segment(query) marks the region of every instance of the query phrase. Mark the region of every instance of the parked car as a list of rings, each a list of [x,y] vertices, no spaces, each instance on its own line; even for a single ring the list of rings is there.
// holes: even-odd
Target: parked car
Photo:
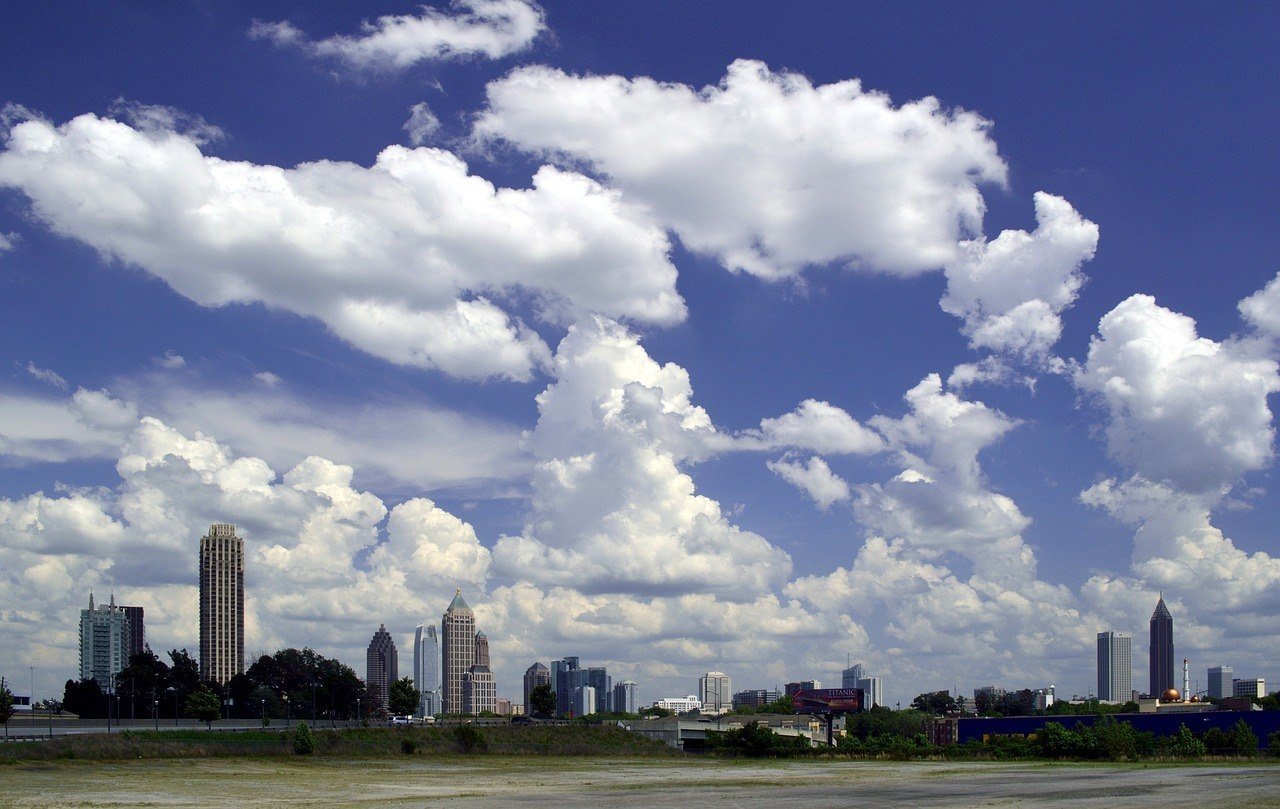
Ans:
[[[512,717],[511,721],[513,725],[530,725],[534,724],[534,720],[530,717],[523,715],[517,715]]]
[[[399,716],[392,716],[389,721],[389,724],[393,726],[413,725],[415,720],[412,716],[406,715],[401,715]]]

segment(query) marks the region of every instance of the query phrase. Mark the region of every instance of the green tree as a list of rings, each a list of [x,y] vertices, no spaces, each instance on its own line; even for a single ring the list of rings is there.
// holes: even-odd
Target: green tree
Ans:
[[[1161,747],[1163,752],[1169,755],[1180,757],[1193,758],[1203,756],[1206,752],[1206,746],[1204,742],[1196,738],[1186,724],[1181,724],[1176,735],[1163,739]]]
[[[656,706],[641,708],[638,713],[642,717],[664,718],[674,716],[674,711]]]
[[[82,680],[69,680],[65,682],[63,702],[64,708],[82,718],[93,719],[106,717],[106,697],[96,680],[91,678]]]
[[[955,700],[947,690],[923,693],[914,698],[910,706],[913,709],[932,715],[944,715],[954,713],[959,709]]]
[[[299,722],[294,732],[293,743],[294,753],[301,755],[310,755],[316,750],[316,742],[314,734],[305,722]]]
[[[14,702],[12,693],[8,687],[4,678],[0,677],[0,719],[5,726],[6,739],[8,735],[8,726],[14,712]]]
[[[390,712],[394,715],[407,715],[416,713],[420,703],[420,692],[416,689],[412,680],[406,676],[392,683],[389,689]]]
[[[541,718],[550,718],[556,711],[556,695],[549,684],[540,684],[531,690],[529,698],[530,705],[528,707],[532,715]]]
[[[219,698],[208,688],[202,686],[188,696],[185,702],[184,709],[187,714],[202,721],[206,721],[207,728],[211,729],[211,722],[221,716],[221,704]]]
[[[1257,751],[1259,744],[1259,739],[1252,729],[1244,720],[1240,718],[1228,733],[1230,752],[1237,755],[1244,754],[1252,754]]]

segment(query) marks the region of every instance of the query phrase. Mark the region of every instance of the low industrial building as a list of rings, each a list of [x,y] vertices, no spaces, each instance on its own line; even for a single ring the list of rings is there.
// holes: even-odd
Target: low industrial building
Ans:
[[[1173,736],[1183,724],[1199,737],[1212,728],[1227,731],[1242,719],[1259,739],[1261,746],[1265,749],[1269,735],[1280,730],[1280,711],[1182,710],[1163,711],[1143,713],[1111,714],[1118,721],[1128,723],[1137,731],[1153,733],[1158,736]],[[1050,723],[1058,723],[1071,730],[1079,724],[1091,727],[1099,717],[1095,715],[1064,715],[1058,716],[990,717],[947,717],[931,720],[927,731],[932,742],[939,745],[974,742],[988,742],[1000,736],[1028,737],[1033,735]]]

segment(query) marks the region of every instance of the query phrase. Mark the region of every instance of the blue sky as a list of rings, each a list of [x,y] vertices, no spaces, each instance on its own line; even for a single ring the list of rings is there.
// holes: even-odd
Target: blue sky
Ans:
[[[1278,253],[1274,9],[1071,5],[607,4],[479,0],[466,5],[7,3],[1,11],[0,278],[5,294],[0,449],[0,671],[38,667],[37,690],[57,690],[75,665],[75,618],[90,589],[146,606],[153,647],[194,647],[194,546],[211,520],[240,523],[250,546],[251,652],[307,644],[357,665],[370,634],[385,621],[407,655],[415,623],[434,619],[461,586],[492,642],[501,694],[515,694],[523,667],[574,653],[640,682],[642,699],[690,692],[703,670],[727,670],[740,688],[836,677],[848,654],[885,679],[890,701],[953,685],[1091,689],[1094,632],[1130,631],[1145,649],[1145,621],[1163,589],[1196,680],[1210,664],[1276,680],[1274,617],[1280,601],[1271,477],[1280,308]],[[1145,654],[1137,654],[1135,687],[1145,688]]]

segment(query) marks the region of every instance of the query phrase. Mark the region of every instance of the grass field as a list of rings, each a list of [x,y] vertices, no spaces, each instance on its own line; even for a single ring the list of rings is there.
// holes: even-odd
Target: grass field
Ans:
[[[692,758],[602,758],[440,754],[375,758],[287,757],[165,759],[101,762],[77,761],[29,761],[0,767],[0,805],[7,807],[260,806],[273,807],[445,806],[482,807],[515,805],[527,809],[558,807],[654,807],[690,805],[700,809],[755,805],[803,806],[807,809],[842,806],[1030,805],[1084,809],[1136,806],[1280,807],[1280,767],[1179,767],[952,762],[738,761]]]

